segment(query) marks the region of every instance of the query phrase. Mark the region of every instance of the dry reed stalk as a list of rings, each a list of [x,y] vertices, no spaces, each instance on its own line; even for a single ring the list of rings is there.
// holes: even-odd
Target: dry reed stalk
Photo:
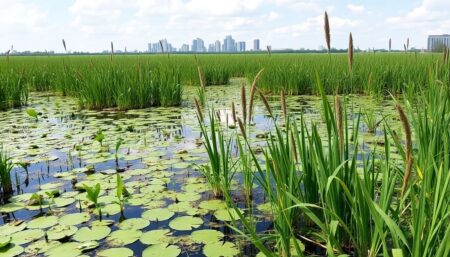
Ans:
[[[412,149],[411,129],[409,124],[408,119],[402,107],[398,104],[397,104],[396,108],[399,114],[402,125],[405,132],[406,148],[405,154],[406,158],[406,168],[404,176],[403,183],[401,190],[401,196],[403,197],[406,190],[411,173],[412,165],[411,149]]]
[[[245,127],[241,119],[239,118],[237,118],[238,124],[240,128],[242,135],[244,138],[245,140],[246,138],[247,140]]]
[[[389,39],[389,54],[391,52],[392,46],[392,41],[390,37]]]
[[[324,17],[324,28],[325,36],[328,52],[329,54],[331,49],[331,44],[330,29],[329,20],[327,12],[325,12]]]
[[[293,133],[293,132],[291,129],[290,137],[292,148],[292,152],[293,150],[292,154],[293,154],[297,164],[298,162],[298,160],[297,151],[295,139]]]
[[[272,50],[270,45],[267,45],[267,51],[269,55],[270,58],[271,56]]]
[[[234,102],[233,101],[231,106],[232,110],[232,116],[233,122],[235,125],[237,120],[236,117],[236,111]]]
[[[67,53],[66,43],[64,39],[62,39],[62,43],[65,51]]]
[[[407,52],[407,47],[405,43],[404,45],[404,50],[406,54]]]
[[[200,121],[202,122],[204,121],[204,117],[198,101],[195,97],[194,99],[195,107],[197,111],[197,115],[198,115]]]
[[[220,114],[220,111],[216,111],[216,116],[219,122],[222,122]]]
[[[352,33],[350,33],[349,37],[348,54],[348,62],[350,75],[352,75],[353,61],[353,57],[354,51],[353,42]]]
[[[200,84],[203,90],[207,89],[205,87],[205,79],[202,71],[200,67],[200,66],[197,65],[197,69],[200,82]]]
[[[261,90],[257,89],[258,92],[266,108],[269,113],[269,114],[272,118],[274,117],[272,111],[272,110],[269,103],[267,99]]]
[[[111,56],[111,61],[112,61],[114,53],[114,46],[112,40],[111,43],[111,54],[110,58]]]
[[[248,117],[248,121],[249,125],[251,123],[252,113],[253,109],[254,97],[256,90],[256,85],[261,75],[264,70],[264,68],[258,72],[253,81],[252,84],[250,92],[250,99],[249,108]]]
[[[337,123],[338,134],[339,152],[340,158],[342,158],[343,154],[344,135],[343,126],[343,113],[341,100],[339,95],[336,95],[335,100],[335,112]]]
[[[246,85],[245,81],[244,81],[241,86],[241,101],[242,113],[244,122],[246,121],[247,115],[246,93]]]
[[[286,99],[286,97],[283,89],[281,92],[281,102],[283,114],[286,120],[287,116],[287,112]]]
[[[407,40],[406,47],[408,51],[409,49],[410,41],[408,37]]]

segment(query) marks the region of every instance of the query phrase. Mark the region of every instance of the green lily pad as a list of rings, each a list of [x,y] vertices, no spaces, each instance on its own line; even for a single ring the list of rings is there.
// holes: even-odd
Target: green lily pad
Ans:
[[[118,224],[118,227],[123,230],[139,230],[144,228],[150,225],[150,222],[147,220],[149,219],[139,218],[133,218],[125,220]]]
[[[199,200],[201,197],[201,195],[197,193],[191,192],[187,192],[185,193],[177,193],[176,195],[176,199],[181,202],[193,202]]]
[[[14,242],[16,244],[25,244],[36,240],[44,236],[44,231],[40,229],[28,229],[16,233],[12,235],[12,242]]]
[[[221,200],[214,199],[212,200],[207,200],[200,203],[199,206],[200,208],[205,209],[210,211],[214,211],[227,208],[225,201]]]
[[[227,221],[238,220],[240,219],[239,215],[235,209],[219,209],[214,212],[214,215],[218,220],[223,221]]]
[[[24,248],[19,245],[14,244],[10,244],[5,247],[1,248],[0,249],[0,257],[13,257],[18,256],[24,252]]]
[[[140,239],[140,241],[144,244],[150,245],[157,244],[165,243],[169,243],[171,234],[169,229],[161,229],[157,230],[153,230],[143,233]]]
[[[236,246],[236,245],[230,242],[226,242],[222,244],[221,242],[217,242],[219,243],[206,244],[203,249],[203,252],[205,256],[210,257],[231,257],[236,256],[239,254],[239,250]]]
[[[176,218],[169,223],[169,227],[176,230],[184,231],[188,231],[199,227],[203,224],[203,220],[201,218],[189,216],[182,216]]]
[[[10,236],[4,236],[0,238],[0,248],[2,248],[9,244],[10,244],[10,243],[12,239]]]
[[[2,237],[14,234],[15,233],[21,231],[25,229],[27,225],[25,222],[21,221],[17,221],[15,222],[11,222],[4,225],[0,227],[0,237]]]
[[[40,240],[30,244],[27,248],[26,246],[25,252],[30,253],[28,254],[36,255],[41,254],[52,248],[57,246],[61,244],[59,241],[52,241]]]
[[[92,226],[92,228],[84,227],[80,228],[75,234],[73,237],[74,240],[79,242],[94,241],[100,240],[105,238],[106,237],[111,233],[111,229],[109,227],[105,226]]]
[[[68,214],[61,217],[60,216],[59,223],[62,225],[73,226],[81,224],[86,222],[90,220],[90,214],[86,213],[71,213],[73,214]]]
[[[122,247],[120,248],[111,248],[98,252],[97,255],[99,257],[132,257],[134,253],[133,252],[131,249]]]
[[[79,250],[80,243],[76,242],[67,242],[51,248],[44,253],[45,256],[50,257],[62,257],[60,256],[69,257],[76,257],[82,254],[82,252],[80,248]]]
[[[75,202],[75,199],[73,198],[67,198],[59,197],[52,200],[54,200],[54,204],[53,202],[52,206],[55,207],[59,208],[68,206]]]
[[[205,229],[203,230],[199,230],[192,232],[191,237],[194,242],[199,243],[207,244],[216,243],[223,239],[224,235],[223,233],[217,230],[209,229]]]
[[[94,249],[98,247],[99,245],[99,243],[95,241],[86,241],[78,244],[80,245],[77,248],[83,252],[89,251]]]
[[[37,218],[30,221],[27,226],[30,229],[43,229],[51,227],[57,224],[58,222],[58,218],[55,216],[43,216],[38,218]]]
[[[164,221],[169,219],[174,216],[174,212],[171,211],[166,208],[156,208],[158,209],[154,209],[148,210],[142,213],[142,217],[151,221]]]
[[[18,211],[24,208],[24,204],[22,203],[10,203],[0,206],[0,213],[11,213],[17,211]]]
[[[102,221],[98,220],[96,220],[92,222],[91,221],[91,226],[110,226],[116,222],[113,220],[102,219]]]
[[[116,204],[108,204],[101,208],[102,215],[110,215],[110,216],[118,214],[121,210],[120,211],[120,206]],[[97,208],[94,212],[97,216],[99,213],[98,209]]]
[[[143,257],[158,257],[162,256],[167,257],[177,257],[181,252],[180,248],[178,246],[165,244],[156,244],[158,245],[154,245],[150,246],[143,251],[142,256]]]
[[[108,236],[107,240],[110,245],[115,246],[120,246],[127,245],[133,243],[138,240],[141,236],[142,232],[138,230],[116,230]]]
[[[47,232],[47,236],[49,240],[59,240],[73,235],[77,232],[78,228],[74,226],[60,225],[55,225],[54,227],[50,228]]]

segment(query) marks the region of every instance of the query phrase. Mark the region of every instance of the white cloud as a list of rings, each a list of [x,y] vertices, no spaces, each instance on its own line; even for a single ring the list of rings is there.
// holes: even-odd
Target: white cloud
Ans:
[[[351,12],[357,13],[361,13],[365,11],[366,10],[364,6],[360,5],[348,4],[347,7]]]
[[[20,0],[10,1],[0,0],[0,27],[8,28],[12,30],[25,30],[32,31],[45,25],[47,20],[47,12],[41,9],[34,4],[27,3],[26,1]]]

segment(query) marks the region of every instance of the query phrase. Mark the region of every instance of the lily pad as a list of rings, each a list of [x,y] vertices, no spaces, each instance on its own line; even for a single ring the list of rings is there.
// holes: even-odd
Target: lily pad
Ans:
[[[59,241],[52,241],[41,240],[34,242],[27,247],[26,246],[25,252],[30,253],[28,254],[36,255],[41,254],[52,248],[57,246],[61,244]]]
[[[214,215],[218,220],[223,221],[227,221],[238,220],[240,219],[239,215],[235,209],[220,209],[216,211],[215,210]]]
[[[164,221],[169,219],[174,216],[174,212],[171,211],[166,208],[156,208],[158,209],[154,209],[148,210],[142,213],[142,217],[151,221]]]
[[[203,224],[203,220],[201,218],[189,216],[182,216],[176,218],[169,223],[169,227],[176,230],[184,231],[188,231],[199,227]]]
[[[12,257],[17,256],[23,253],[24,252],[24,248],[19,245],[14,244],[10,244],[5,247],[1,248],[0,249],[0,257]]]
[[[139,218],[133,218],[125,220],[118,224],[118,227],[123,230],[139,230],[144,228],[150,225],[150,222],[147,220],[149,219]]]
[[[0,248],[2,248],[9,244],[11,242],[12,238],[9,236],[4,236],[0,238]]]
[[[59,240],[73,235],[77,232],[78,228],[74,226],[61,225],[57,225],[51,228],[47,231],[47,235],[49,240]]]
[[[43,216],[38,218],[37,218],[30,221],[27,226],[30,229],[43,229],[51,227],[57,224],[58,222],[58,218],[55,216]]]
[[[0,237],[5,237],[13,234],[17,232],[21,231],[25,229],[27,225],[25,222],[21,221],[14,221],[16,222],[11,222],[4,225],[0,227]]]
[[[142,232],[138,230],[117,230],[112,233],[111,233],[107,239],[108,243],[113,246],[120,246],[127,245],[133,243],[138,240],[141,236]]]
[[[11,213],[20,210],[24,208],[24,204],[22,203],[10,203],[0,206],[0,213]]]
[[[180,248],[178,246],[165,244],[156,244],[158,245],[154,245],[150,246],[143,251],[142,257],[158,257],[162,256],[167,257],[177,257],[181,252]]]
[[[92,226],[92,228],[84,227],[80,228],[75,234],[73,237],[73,239],[80,242],[91,241],[95,241],[103,239],[109,235],[111,231],[110,227],[104,226]]]
[[[59,223],[62,225],[73,226],[81,224],[86,222],[90,220],[90,214],[86,213],[71,213],[73,214],[68,214],[61,217],[60,216]]]
[[[216,243],[223,239],[224,235],[223,233],[217,230],[210,229],[206,229],[204,230],[199,230],[192,232],[191,237],[194,242],[199,243],[207,244]]]
[[[211,211],[215,211],[220,209],[224,209],[227,207],[226,203],[222,200],[212,199],[214,200],[207,200],[200,203],[199,206],[200,208],[205,209]]]
[[[40,229],[28,229],[16,233],[12,235],[12,242],[14,242],[16,244],[25,244],[36,240],[44,236],[44,231]]]
[[[222,244],[221,242],[217,242],[219,243],[206,244],[203,249],[203,252],[205,256],[210,257],[231,257],[235,256],[239,254],[239,250],[236,246],[236,245],[230,242],[226,242]]]
[[[60,256],[69,257],[76,257],[82,254],[82,250],[78,248],[81,244],[77,242],[67,242],[51,248],[44,253],[45,256],[50,257],[62,257]]]
[[[157,244],[165,243],[169,243],[171,234],[169,229],[161,229],[157,230],[153,230],[143,233],[140,239],[140,241],[144,244],[150,245]]]
[[[122,247],[120,248],[111,248],[101,251],[100,250],[97,254],[98,257],[132,257],[134,253],[133,252],[131,249]]]

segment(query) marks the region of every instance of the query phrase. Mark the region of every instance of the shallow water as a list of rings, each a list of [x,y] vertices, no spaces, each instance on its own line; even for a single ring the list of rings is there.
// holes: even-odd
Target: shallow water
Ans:
[[[35,191],[45,196],[45,191],[56,189],[60,192],[54,204],[50,203],[53,215],[61,217],[69,213],[90,213],[89,221],[75,226],[79,229],[88,226],[99,217],[87,207],[85,194],[76,191],[74,185],[101,183],[104,208],[104,219],[113,220],[112,231],[119,230],[118,225],[123,218],[112,200],[115,195],[116,171],[120,171],[126,187],[132,195],[124,211],[125,219],[140,218],[145,211],[159,207],[173,211],[174,215],[166,221],[153,221],[139,231],[145,232],[157,229],[170,229],[171,236],[163,239],[181,249],[181,256],[203,256],[203,246],[189,237],[193,231],[207,229],[221,230],[225,236],[224,240],[237,245],[238,241],[231,230],[210,211],[198,206],[205,201],[214,198],[195,166],[207,161],[204,148],[198,141],[200,134],[192,101],[195,89],[187,87],[183,106],[175,108],[153,108],[123,112],[78,110],[76,100],[48,94],[32,94],[29,108],[33,108],[41,114],[37,121],[27,116],[23,108],[0,113],[1,143],[15,163],[27,163],[28,176],[23,167],[17,166],[13,169],[12,176],[15,192],[9,204],[6,200],[0,209],[3,213],[0,224],[18,220],[27,222],[41,215],[39,207],[25,205]],[[240,80],[233,80],[231,85],[207,88],[207,105],[219,112],[223,126],[231,125],[231,102],[236,103],[236,109],[240,111]],[[296,96],[287,98],[289,113],[303,114],[308,123],[321,123],[321,99],[315,96]],[[357,120],[361,106],[370,106],[387,116],[394,111],[394,104],[388,100],[377,103],[371,98],[358,96],[348,96],[349,117]],[[272,129],[274,125],[267,119],[263,105],[257,100],[252,133],[254,147],[265,145],[264,134]],[[361,119],[359,144],[369,152],[377,142],[382,142],[384,136],[380,128],[376,134],[368,133],[365,123]],[[265,201],[261,191],[255,187],[254,214],[259,218],[258,231],[270,230],[270,217],[257,209]],[[184,231],[170,228],[169,223],[180,216],[198,217],[203,221],[196,228]],[[236,175],[232,195],[245,212],[240,187],[240,174]],[[124,246],[133,250],[135,256],[140,256],[148,246],[137,240]],[[99,241],[99,247],[83,254],[90,256],[110,247],[108,237]],[[279,97],[271,97],[272,108],[278,116],[281,112]],[[100,128],[106,137],[101,145],[93,139]],[[118,163],[115,159],[115,145],[119,138],[125,139],[119,150]],[[254,256],[258,251],[247,246],[241,250],[247,256]],[[50,211],[47,203],[42,206],[44,215]],[[20,244],[30,253],[30,242]],[[237,132],[233,129],[228,129],[229,134]],[[44,240],[42,236],[31,241]],[[69,237],[64,242],[74,240]]]

